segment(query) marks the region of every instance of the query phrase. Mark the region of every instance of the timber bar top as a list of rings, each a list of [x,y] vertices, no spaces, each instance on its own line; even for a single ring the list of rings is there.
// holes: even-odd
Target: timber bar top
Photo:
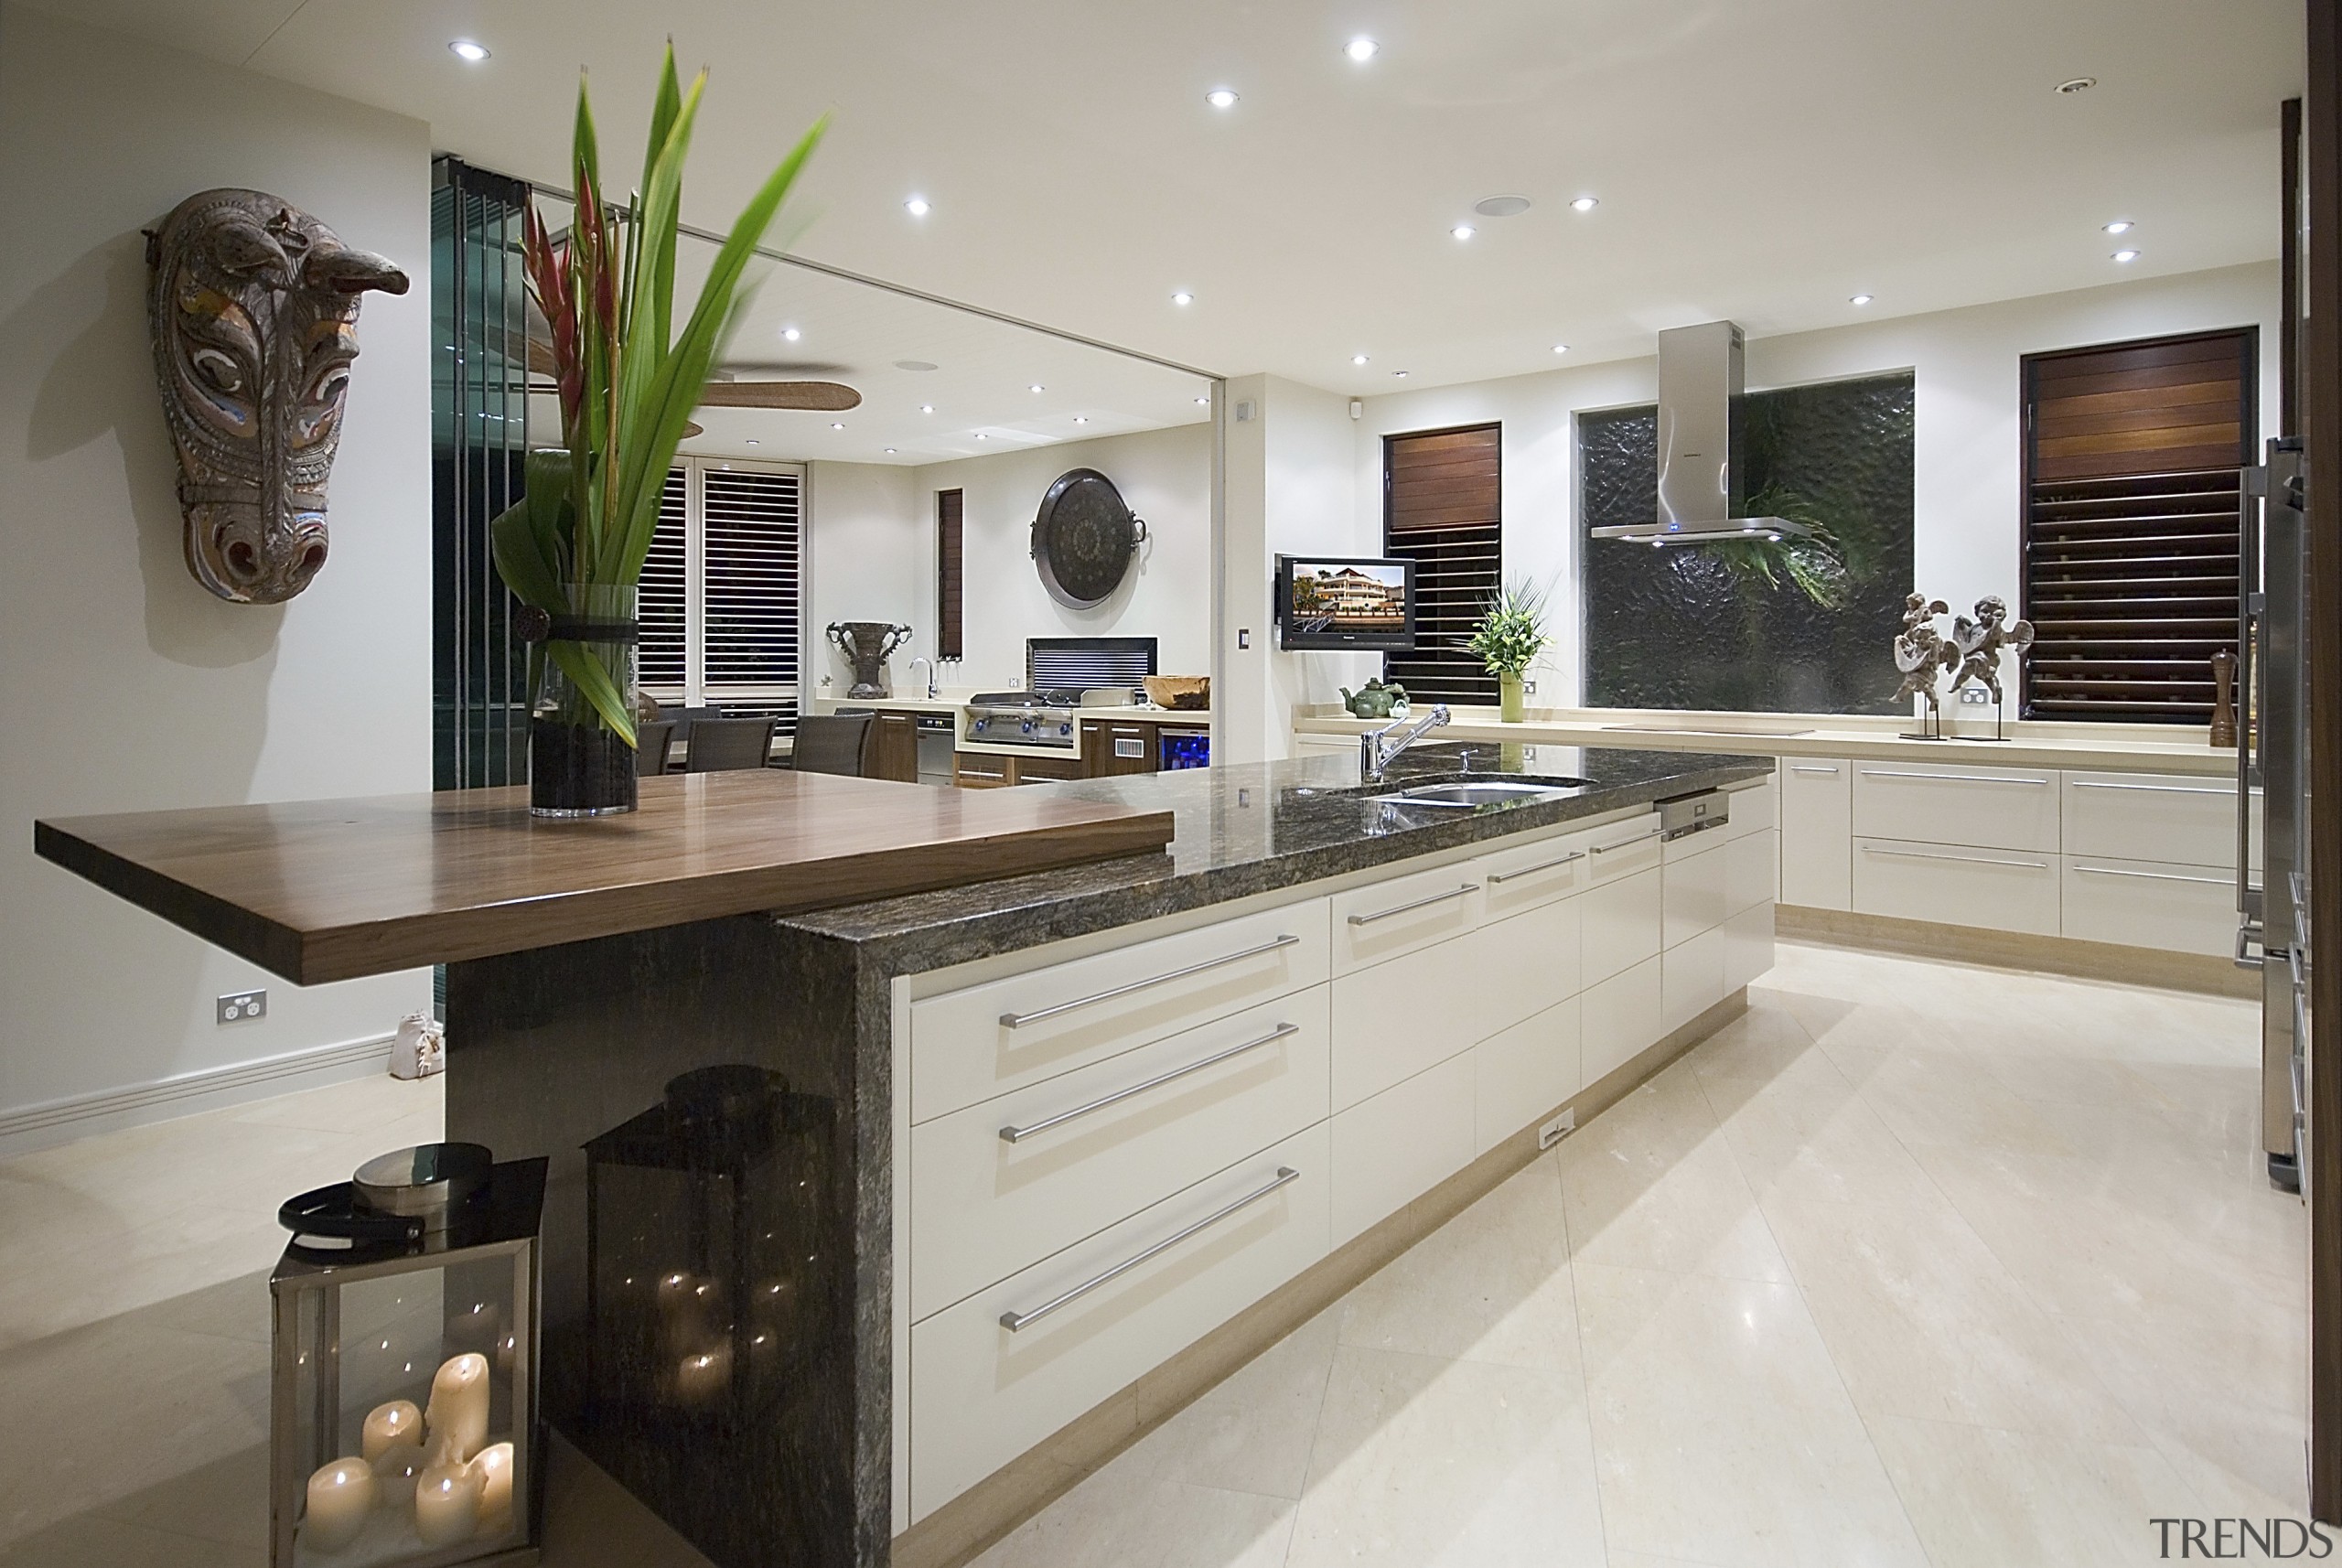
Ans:
[[[802,911],[1161,850],[1172,840],[1173,815],[1029,789],[969,791],[786,770],[759,769],[643,779],[637,812],[585,821],[541,821],[529,815],[525,787],[113,815],[36,822],[36,854],[295,983],[313,984],[736,914]]]

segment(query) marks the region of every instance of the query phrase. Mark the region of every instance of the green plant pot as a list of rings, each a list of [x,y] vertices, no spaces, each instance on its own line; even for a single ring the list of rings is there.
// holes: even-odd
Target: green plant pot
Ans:
[[[1520,723],[1525,720],[1524,678],[1520,675],[1500,673],[1499,677],[1500,700],[1500,719],[1506,723]]]

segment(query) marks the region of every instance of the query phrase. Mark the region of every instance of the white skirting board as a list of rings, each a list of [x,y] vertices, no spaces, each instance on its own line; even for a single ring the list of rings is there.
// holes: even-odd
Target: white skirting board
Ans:
[[[0,1156],[27,1153],[102,1132],[149,1123],[387,1071],[392,1034],[308,1048],[255,1061],[196,1071],[99,1093],[59,1100],[0,1113]]]

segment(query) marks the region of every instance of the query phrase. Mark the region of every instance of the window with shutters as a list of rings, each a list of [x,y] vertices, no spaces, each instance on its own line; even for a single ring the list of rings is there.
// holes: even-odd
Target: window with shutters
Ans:
[[[1390,555],[1415,562],[1417,647],[1410,652],[1385,655],[1385,678],[1403,685],[1414,702],[1494,703],[1499,698],[1498,683],[1475,657],[1459,647],[1499,589],[1501,579],[1500,425],[1489,425],[1390,436],[1384,438],[1385,551]]]
[[[801,634],[801,514],[803,471],[800,467],[685,459],[671,470],[639,597],[640,683],[663,703],[716,707],[730,715],[778,717],[783,733],[792,730],[798,704]]]
[[[955,489],[937,492],[938,562],[938,598],[939,659],[958,660],[963,657],[963,491]]]
[[[2024,713],[2043,719],[2208,724],[2216,700],[2212,655],[2236,646],[2242,466],[2253,461],[2257,429],[2257,330],[2244,328],[2032,355],[2021,361],[2024,404],[2024,614],[2036,632],[2023,676]]]

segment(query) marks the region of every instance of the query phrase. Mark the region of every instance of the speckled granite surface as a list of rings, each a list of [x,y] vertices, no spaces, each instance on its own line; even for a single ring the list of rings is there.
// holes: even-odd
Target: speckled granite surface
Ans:
[[[1394,760],[1380,786],[1363,786],[1355,757],[1346,755],[1038,786],[1089,799],[1175,812],[1175,839],[1169,852],[958,887],[775,919],[787,929],[854,944],[881,967],[897,973],[924,971],[1337,875],[1418,855],[1767,776],[1774,765],[1769,757],[1552,746],[1512,746],[1420,745]],[[1376,801],[1371,796],[1460,777],[1583,779],[1557,799],[1470,811]]]

